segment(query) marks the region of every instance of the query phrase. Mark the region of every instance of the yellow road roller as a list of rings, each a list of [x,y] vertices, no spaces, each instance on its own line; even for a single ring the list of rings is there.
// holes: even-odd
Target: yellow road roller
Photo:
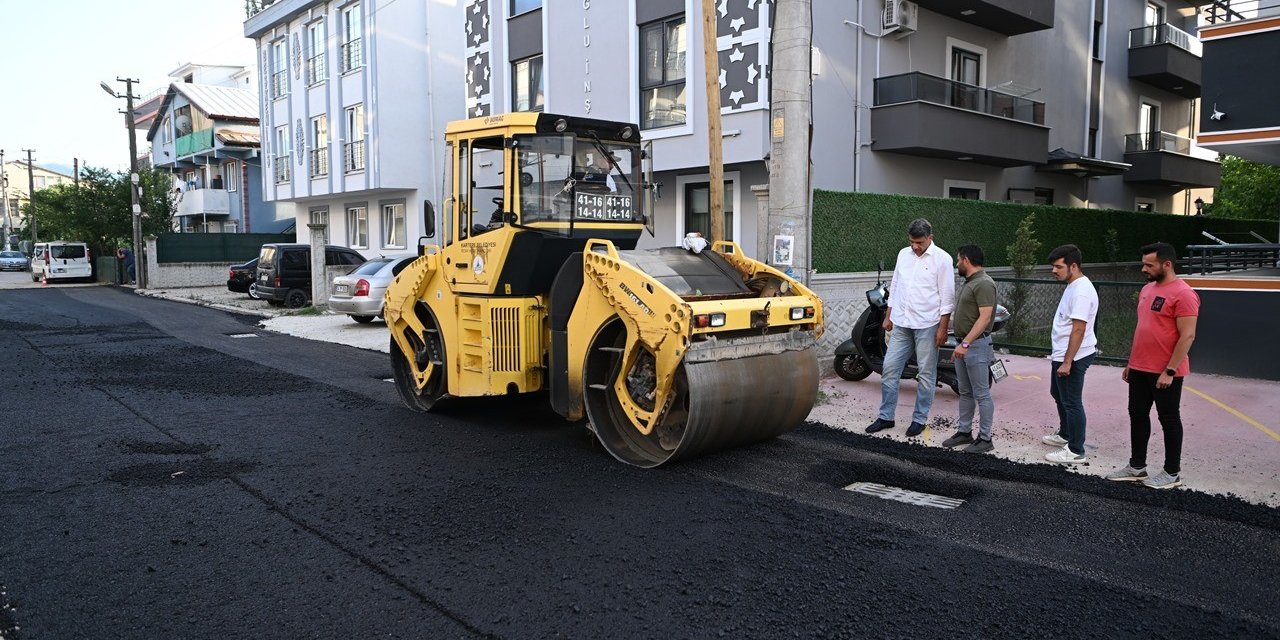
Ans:
[[[498,396],[547,391],[554,410],[571,421],[585,420],[606,450],[624,463],[647,467],[771,438],[792,430],[806,418],[816,400],[818,377],[815,343],[823,328],[821,299],[781,271],[746,256],[734,242],[636,250],[642,231],[652,232],[652,187],[636,125],[544,113],[513,113],[453,122],[445,130],[450,157],[437,240],[435,208],[424,207],[426,236],[419,239],[418,256],[387,288],[383,312],[388,327],[395,384],[407,407],[426,413],[455,397]]]

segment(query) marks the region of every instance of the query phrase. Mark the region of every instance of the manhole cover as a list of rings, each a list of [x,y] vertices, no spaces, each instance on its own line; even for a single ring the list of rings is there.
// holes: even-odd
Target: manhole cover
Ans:
[[[873,496],[888,500],[923,506],[947,509],[954,509],[962,505],[965,501],[961,499],[914,491],[871,482],[856,482],[844,488],[846,490]]]

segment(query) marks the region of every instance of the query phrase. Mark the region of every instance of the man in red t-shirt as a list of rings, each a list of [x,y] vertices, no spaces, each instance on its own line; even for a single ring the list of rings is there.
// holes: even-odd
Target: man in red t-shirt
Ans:
[[[1183,380],[1189,371],[1188,352],[1194,340],[1200,301],[1197,293],[1174,273],[1175,250],[1170,244],[1160,242],[1141,247],[1142,271],[1149,282],[1141,291],[1137,311],[1137,321],[1129,361],[1121,376],[1129,385],[1128,408],[1131,424],[1131,458],[1128,465],[1107,475],[1107,479],[1119,481],[1141,481],[1150,488],[1167,489],[1181,485],[1180,464],[1183,430],[1180,414],[1180,400]],[[1149,475],[1146,469],[1146,451],[1151,431],[1150,409],[1154,402],[1163,432],[1166,458],[1163,471]]]

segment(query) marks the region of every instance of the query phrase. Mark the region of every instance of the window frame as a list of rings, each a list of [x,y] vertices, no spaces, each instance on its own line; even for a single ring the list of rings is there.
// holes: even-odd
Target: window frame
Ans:
[[[743,201],[742,177],[740,171],[725,171],[723,179],[727,190],[731,189],[731,198],[725,202],[733,211],[730,233],[749,255],[755,252],[751,249],[747,249],[747,244],[744,240],[744,230],[742,220],[745,215],[742,211]],[[676,199],[676,230],[675,243],[679,243],[687,232],[685,222],[687,211],[686,194],[690,185],[707,184],[709,190],[710,174],[693,174],[676,177],[676,188],[678,195]]]
[[[544,4],[543,0],[536,0],[536,5],[530,8],[526,8],[522,10],[517,10],[517,3],[521,2],[521,0],[509,0],[508,6],[509,12],[509,17],[515,17],[523,14],[542,9]]]
[[[968,191],[976,191],[978,195],[978,200],[983,201],[987,200],[987,186],[985,182],[946,179],[943,184],[942,197],[950,199],[952,189],[958,189]]]
[[[320,114],[310,118],[310,126],[308,134],[310,139],[311,152],[308,159],[309,177],[314,178],[329,176],[329,159],[328,155],[329,145],[329,136],[327,114]],[[323,127],[316,127],[320,123]]]
[[[546,103],[545,62],[543,53],[511,62],[511,97],[512,103],[511,107],[513,112],[544,112]],[[529,107],[522,110],[518,105],[519,95],[519,81],[523,78],[518,66],[526,63],[530,68],[536,59],[538,67],[538,86],[536,92],[532,92],[528,99]],[[541,101],[536,105],[534,95]],[[532,82],[527,83],[532,87]]]
[[[306,25],[306,34],[308,58],[307,63],[307,75],[308,87],[324,83],[328,80],[327,67],[327,23],[323,17]],[[317,43],[320,47],[317,52]],[[317,31],[319,35],[317,40]]]
[[[290,182],[291,174],[289,163],[290,159],[288,152],[291,148],[291,133],[288,125],[282,125],[275,128],[273,133],[272,160],[274,183],[278,185]],[[280,154],[282,147],[286,154]]]
[[[288,58],[288,43],[287,38],[279,38],[271,42],[271,71],[270,80],[271,96],[273,100],[279,100],[285,98],[289,95]]]
[[[407,220],[407,206],[406,199],[401,198],[379,201],[382,247],[386,249],[407,249],[407,235],[408,231]],[[392,244],[390,234],[395,230],[394,219],[394,207],[399,207],[399,220],[401,233],[400,244]],[[388,209],[393,210],[392,217],[388,216]]]
[[[354,173],[364,171],[367,166],[367,158],[364,152],[365,136],[365,120],[363,103],[357,103],[344,107],[343,138],[343,161],[344,173]],[[359,166],[356,166],[354,162],[348,162],[348,149],[353,149],[356,144],[361,145],[361,150]],[[358,118],[352,116],[358,113]],[[359,126],[355,126],[357,119]]]
[[[684,86],[688,91],[688,51],[689,29],[687,17],[684,12],[643,24],[638,26],[638,66],[637,71],[639,116],[640,128],[646,131],[666,129],[673,127],[685,126],[689,125],[688,103],[687,99],[684,121],[656,126],[646,126],[646,93],[672,87]],[[677,22],[684,25],[686,29],[683,76],[678,80],[668,80],[667,69],[665,62],[669,47],[668,39],[669,25]],[[644,78],[644,71],[646,47],[645,31],[657,27],[662,37],[661,54],[663,62],[660,66],[663,78],[661,82],[646,84]]]
[[[357,71],[364,67],[363,42],[364,21],[361,11],[361,3],[356,2],[339,9],[340,24],[342,40],[340,48],[340,68],[343,75]],[[352,37],[353,27],[359,31]],[[352,52],[354,44],[354,55]]]
[[[369,249],[369,243],[370,229],[367,202],[352,202],[344,205],[347,228],[347,238],[348,246],[354,249]],[[361,220],[364,224],[363,233],[363,243],[359,242],[357,221]]]
[[[953,62],[955,55],[955,50],[960,50],[978,57],[978,83],[971,86],[985,87],[987,82],[989,53],[987,48],[949,36],[946,39],[944,67],[946,71],[946,79],[956,82],[963,82],[959,79],[954,77],[953,68]]]
[[[221,163],[223,183],[226,191],[231,192],[238,191],[239,173],[236,160],[232,160]]]

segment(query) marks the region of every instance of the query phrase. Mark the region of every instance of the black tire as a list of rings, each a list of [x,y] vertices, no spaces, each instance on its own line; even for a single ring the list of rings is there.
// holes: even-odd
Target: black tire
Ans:
[[[247,293],[248,297],[255,300],[261,300],[257,293],[257,287],[256,282],[250,284]]]
[[[298,309],[309,305],[309,301],[306,293],[301,289],[292,289],[287,292],[284,303],[287,308],[294,309]]]
[[[364,315],[349,315],[355,322],[362,324],[366,324],[370,323],[374,320],[376,316]]]
[[[447,381],[445,367],[441,364],[434,365],[426,384],[422,389],[418,389],[413,379],[412,367],[406,356],[394,336],[390,338],[390,354],[396,388],[403,402],[409,409],[419,412],[429,412],[442,406],[442,402],[447,396]],[[425,348],[427,357],[442,363],[446,362],[444,348],[439,333],[429,332],[425,336],[430,343],[424,342],[421,336],[414,336],[409,340],[417,348]],[[427,328],[436,329],[433,319]]]
[[[836,355],[834,361],[834,368],[836,372],[842,379],[850,381],[859,381],[868,377],[873,372],[870,366],[860,355],[854,354]]]

